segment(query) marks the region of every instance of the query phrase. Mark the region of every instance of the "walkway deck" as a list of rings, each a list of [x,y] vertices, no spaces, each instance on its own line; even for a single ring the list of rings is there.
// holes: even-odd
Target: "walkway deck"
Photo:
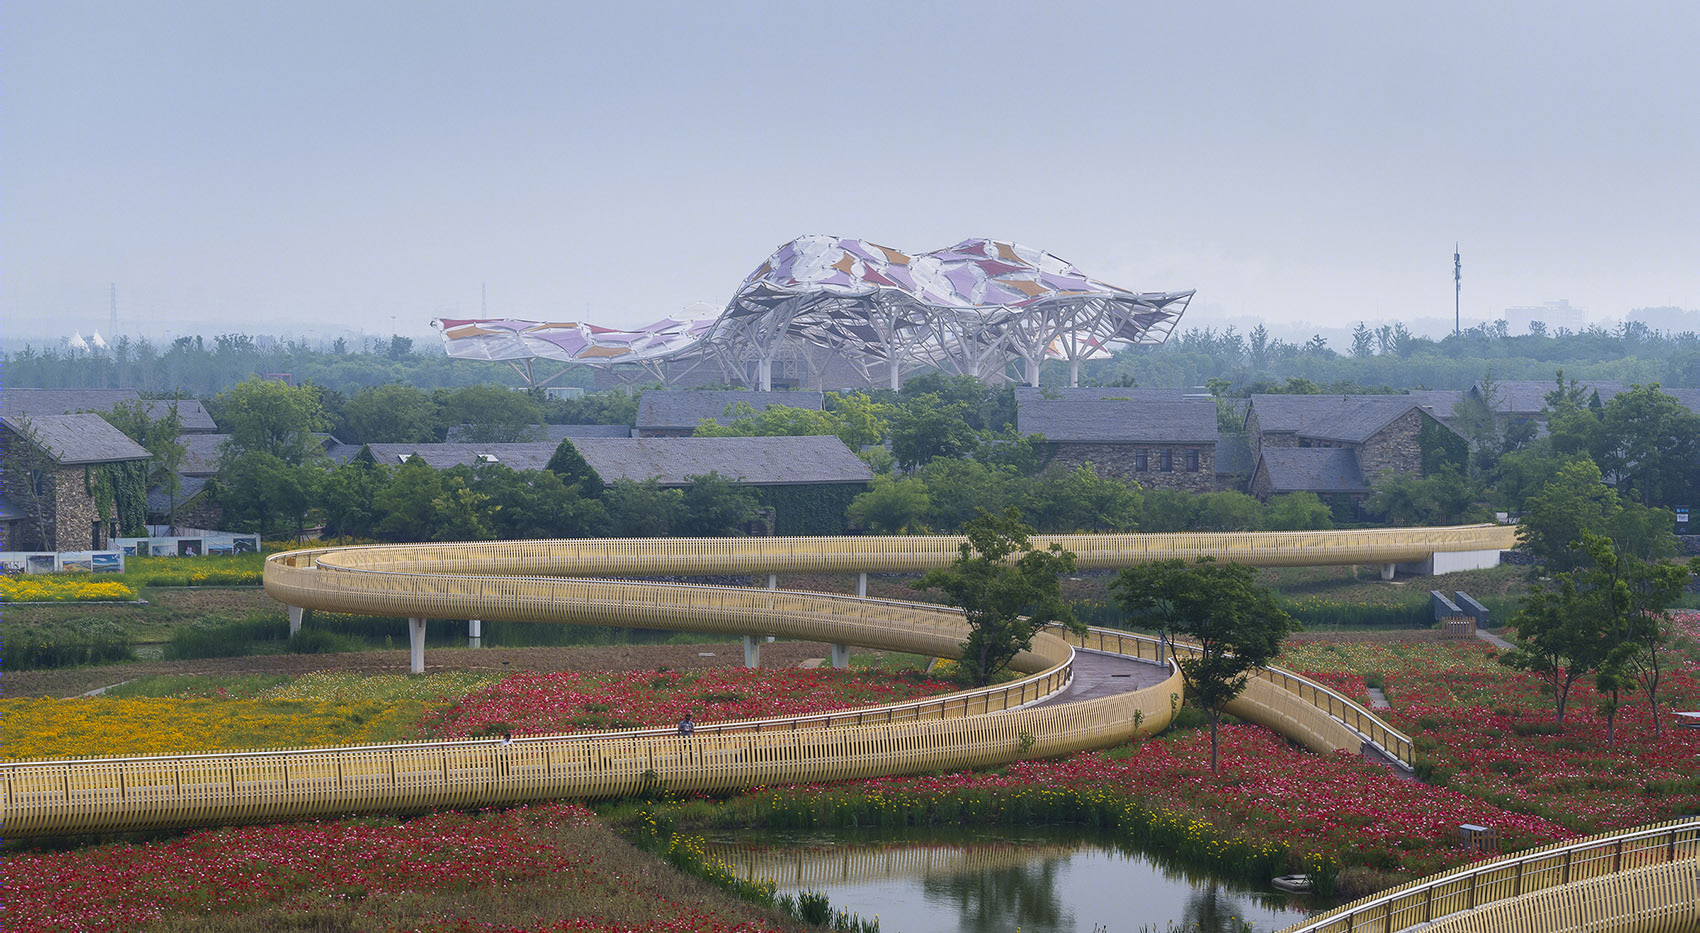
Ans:
[[[1075,676],[1068,687],[1058,695],[1037,703],[1036,707],[1073,703],[1130,692],[1159,684],[1169,677],[1168,667],[1156,663],[1122,656],[1077,649],[1074,665]]]

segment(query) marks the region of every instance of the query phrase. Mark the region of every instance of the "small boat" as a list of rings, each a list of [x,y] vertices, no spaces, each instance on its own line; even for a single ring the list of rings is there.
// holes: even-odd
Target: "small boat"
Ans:
[[[1283,891],[1295,893],[1308,893],[1313,889],[1309,876],[1305,874],[1292,874],[1275,877],[1271,882],[1274,887]]]

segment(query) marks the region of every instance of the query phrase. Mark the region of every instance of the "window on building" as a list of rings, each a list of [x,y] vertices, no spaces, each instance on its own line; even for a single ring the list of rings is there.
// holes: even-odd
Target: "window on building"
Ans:
[[[1135,468],[1135,472],[1145,472],[1149,470],[1148,455],[1147,449],[1136,449],[1134,456]]]
[[[1200,462],[1199,451],[1195,449],[1190,449],[1185,452],[1185,467],[1188,472],[1198,472],[1200,468]]]
[[[1174,468],[1173,461],[1173,451],[1165,449],[1160,452],[1159,463],[1159,468],[1161,472],[1173,472]]]

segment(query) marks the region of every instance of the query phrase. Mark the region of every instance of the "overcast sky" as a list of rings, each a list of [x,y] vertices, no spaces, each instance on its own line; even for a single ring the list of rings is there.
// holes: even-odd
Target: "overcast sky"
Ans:
[[[780,244],[802,234],[853,236],[916,252],[983,235],[1046,249],[1128,290],[1199,290],[1182,327],[1263,321],[1311,329],[1399,319],[1429,333],[1452,321],[1452,243],[1464,253],[1463,322],[1498,319],[1506,308],[1567,298],[1598,321],[1651,305],[1700,309],[1700,12],[1694,3],[948,3],[330,2],[8,0],[0,9],[0,303],[8,336],[108,329],[109,285],[117,284],[121,331],[309,335],[346,329],[426,335],[433,316],[495,316],[640,325],[699,301],[722,307],[740,281]]]

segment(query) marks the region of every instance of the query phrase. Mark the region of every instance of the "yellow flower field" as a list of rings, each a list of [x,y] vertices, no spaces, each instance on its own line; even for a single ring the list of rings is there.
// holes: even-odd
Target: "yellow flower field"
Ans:
[[[417,679],[398,675],[368,676],[334,673],[310,675],[251,699],[192,697],[102,697],[59,699],[46,698],[0,700],[0,757],[19,758],[167,754],[211,750],[377,743],[418,738],[417,727],[428,708],[454,699],[493,677],[451,672]]]
[[[116,601],[128,601],[136,599],[136,592],[125,584],[114,581],[90,581],[87,577],[77,578],[30,576],[0,577],[0,602]]]

